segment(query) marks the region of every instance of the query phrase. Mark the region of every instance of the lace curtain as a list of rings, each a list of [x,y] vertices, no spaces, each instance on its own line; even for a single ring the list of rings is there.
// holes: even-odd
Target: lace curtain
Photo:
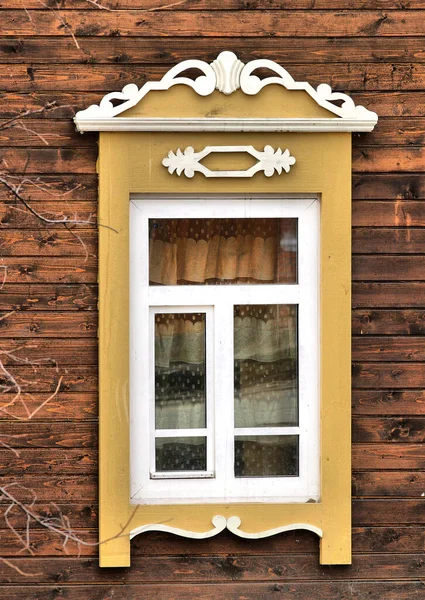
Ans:
[[[234,317],[235,405],[235,426],[242,427],[295,424],[297,420],[297,366],[296,307],[288,305],[236,306]],[[202,313],[174,313],[156,315],[155,332],[155,350],[156,428],[199,428],[205,426],[205,319]]]
[[[150,281],[152,285],[262,283],[296,283],[296,219],[228,219],[153,219],[149,220],[150,234]]]

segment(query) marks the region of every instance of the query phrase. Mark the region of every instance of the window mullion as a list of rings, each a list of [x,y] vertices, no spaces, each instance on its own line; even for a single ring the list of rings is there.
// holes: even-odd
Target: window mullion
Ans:
[[[233,304],[217,301],[214,307],[215,337],[215,424],[216,434],[215,438],[216,444],[216,474],[217,482],[224,491],[225,497],[234,477],[233,471],[234,457],[233,424],[234,420],[233,391]]]

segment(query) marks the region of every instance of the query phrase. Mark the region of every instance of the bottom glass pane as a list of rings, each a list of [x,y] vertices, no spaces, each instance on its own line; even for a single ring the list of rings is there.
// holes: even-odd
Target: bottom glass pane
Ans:
[[[180,437],[174,438],[156,438],[155,442],[156,450],[156,472],[187,471],[206,471],[206,437],[190,437],[186,438]]]
[[[268,477],[291,476],[298,476],[299,468],[298,450],[299,442],[299,435],[287,435],[283,436],[235,436],[235,477]]]

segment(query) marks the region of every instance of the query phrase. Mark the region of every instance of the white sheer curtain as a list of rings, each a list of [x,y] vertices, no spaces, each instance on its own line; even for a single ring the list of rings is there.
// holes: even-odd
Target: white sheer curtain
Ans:
[[[297,420],[296,364],[297,360],[296,311],[294,307],[282,305],[240,306],[235,308],[234,332],[235,386],[235,425],[241,427],[265,426],[276,424],[294,424]],[[156,428],[189,428],[205,426],[205,321],[200,314],[175,314],[158,315],[155,328],[156,406]]]

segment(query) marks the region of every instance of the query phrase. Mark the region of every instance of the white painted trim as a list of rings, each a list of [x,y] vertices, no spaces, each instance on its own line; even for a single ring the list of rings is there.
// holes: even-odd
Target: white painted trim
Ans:
[[[134,196],[130,200],[130,307],[130,346],[131,504],[184,504],[255,501],[270,502],[306,502],[312,499],[318,501],[320,497],[319,444],[319,396],[318,385],[320,357],[318,340],[319,320],[318,284],[319,202],[316,196],[251,196],[247,197],[223,196]],[[300,435],[299,477],[238,478],[232,477],[234,444],[226,442],[229,430],[221,426],[215,427],[215,478],[181,479],[151,479],[147,456],[153,456],[152,439],[149,446],[147,424],[154,430],[152,403],[149,399],[149,386],[145,383],[151,379],[153,337],[144,335],[149,328],[148,306],[155,311],[206,311],[212,307],[214,323],[222,325],[214,327],[214,365],[215,413],[208,423],[234,423],[232,402],[226,400],[233,397],[233,310],[228,309],[235,304],[265,304],[298,304],[299,315],[307,322],[300,329],[298,343],[300,373],[307,375],[299,380],[300,418],[299,427],[289,428],[284,433]],[[210,218],[243,217],[298,218],[298,242],[299,284],[212,286],[148,286],[148,218]],[[259,434],[256,428],[249,431],[251,435]],[[283,429],[275,428],[274,434],[278,435]],[[240,430],[231,428],[235,434]]]
[[[192,178],[196,172],[201,172],[206,178],[250,178],[258,172],[263,170],[266,177],[271,177],[276,173],[280,175],[284,170],[287,174],[290,170],[291,166],[295,164],[296,160],[290,153],[287,148],[284,152],[279,147],[276,151],[269,145],[264,146],[264,151],[257,151],[252,145],[247,146],[207,146],[202,150],[196,153],[191,145],[187,147],[182,151],[179,147],[176,151],[170,150],[167,157],[162,160],[162,165],[165,166],[170,174],[174,174],[174,171],[179,176],[183,173],[187,178]],[[258,163],[245,170],[220,170],[212,171],[201,163],[202,159],[213,153],[246,153],[257,159]]]
[[[376,123],[378,118],[376,114],[362,106],[356,106],[353,100],[345,94],[333,91],[329,85],[321,84],[315,90],[308,82],[296,82],[286,70],[275,62],[267,59],[254,60],[246,64],[242,63],[233,52],[224,51],[220,53],[215,61],[210,64],[199,60],[186,60],[172,67],[160,81],[146,83],[139,89],[136,84],[128,84],[119,92],[113,92],[105,95],[98,105],[92,105],[79,113],[73,118],[79,132],[89,131],[112,130],[110,120],[139,103],[151,90],[167,90],[175,85],[186,85],[202,96],[210,95],[216,89],[228,95],[240,88],[246,95],[255,95],[265,87],[271,84],[281,85],[288,90],[303,90],[320,106],[345,121],[353,121],[357,124],[364,123],[365,129],[355,129],[359,131],[370,131]],[[252,73],[261,67],[273,71],[275,75],[261,80]],[[179,75],[189,69],[197,69],[203,74],[194,80]],[[123,101],[118,106],[114,106],[113,100]],[[313,124],[319,119],[313,118],[309,122]],[[141,123],[147,119],[138,119],[136,123]],[[333,102],[343,102],[340,106]]]
[[[75,118],[78,132],[101,131],[144,131],[207,132],[211,131],[230,132],[256,132],[260,131],[269,132],[371,132],[377,122],[368,119],[308,118],[165,118],[152,118],[144,117],[128,118],[112,117],[110,118]]]
[[[219,515],[215,515],[212,520],[214,528],[205,532],[195,532],[165,525],[161,524],[150,524],[135,528],[130,533],[130,540],[136,536],[147,531],[160,531],[174,534],[182,537],[196,539],[206,539],[214,536],[220,533],[226,528],[232,533],[242,538],[249,539],[259,539],[272,536],[284,532],[298,530],[307,530],[313,532],[321,538],[324,535],[322,529],[312,525],[304,523],[296,523],[254,533],[250,533],[240,530],[241,520],[238,516],[233,516],[229,518]]]

